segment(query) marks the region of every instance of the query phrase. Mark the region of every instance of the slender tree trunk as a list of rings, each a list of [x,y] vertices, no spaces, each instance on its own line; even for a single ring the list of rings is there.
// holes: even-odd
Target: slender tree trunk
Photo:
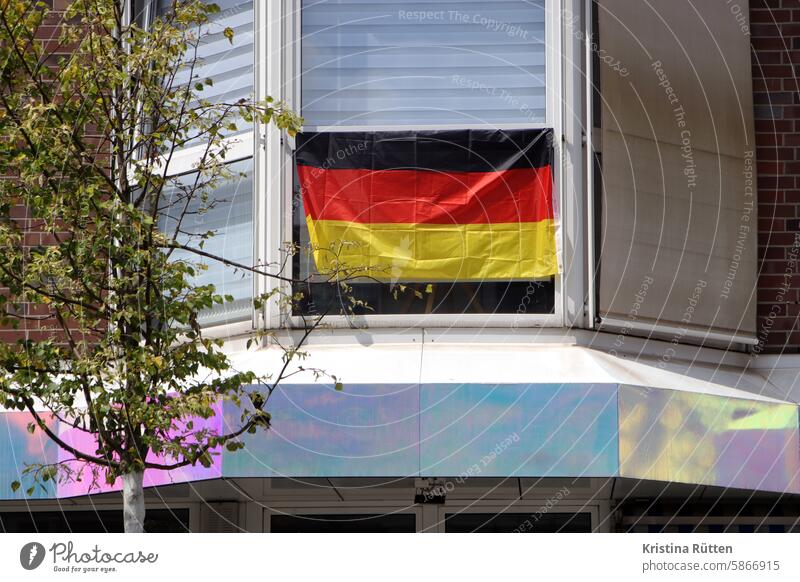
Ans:
[[[122,475],[123,489],[123,506],[124,528],[125,533],[144,533],[144,528],[145,508],[143,486],[143,472],[135,472]]]

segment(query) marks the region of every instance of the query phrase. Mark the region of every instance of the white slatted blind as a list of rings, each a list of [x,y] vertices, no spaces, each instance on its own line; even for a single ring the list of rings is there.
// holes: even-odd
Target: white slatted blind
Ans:
[[[417,125],[463,124],[472,126],[511,123],[544,123],[546,119],[546,101],[545,0],[503,0],[481,1],[447,0],[426,1],[354,0],[302,0],[302,113],[308,126]]]
[[[192,48],[185,58],[190,63],[196,58],[193,69],[186,68],[177,75],[175,81],[178,85],[211,79],[214,85],[206,87],[202,93],[203,98],[212,103],[231,103],[243,98],[251,98],[254,88],[254,4],[252,0],[214,0],[221,10],[199,31],[200,41],[196,54]],[[204,243],[202,250],[244,265],[253,265],[253,204],[252,159],[246,159],[227,166],[236,177],[221,184],[210,194],[210,199],[216,201],[216,206],[202,213],[197,213],[198,199],[181,227],[186,233],[197,234],[214,231],[215,235]],[[200,322],[205,325],[223,324],[250,319],[252,312],[253,280],[251,274],[236,270],[219,262],[204,261],[208,268],[197,276],[194,283],[198,285],[213,284],[219,295],[232,295],[235,300],[200,315]],[[200,157],[206,143],[201,139],[190,141],[183,149],[190,154],[195,150]],[[230,137],[238,135],[243,136],[252,130],[253,125],[237,120],[238,131],[226,134]],[[173,259],[200,262],[199,256],[186,252],[173,252]],[[158,14],[163,16],[170,7],[172,0],[157,0]],[[224,36],[223,31],[229,27],[234,31],[233,44]],[[198,240],[187,236],[183,242],[197,246]],[[180,197],[178,188],[174,187],[166,195]],[[180,177],[178,181],[195,179],[194,173]],[[167,221],[165,230],[169,235],[175,224]],[[175,198],[174,208],[181,208],[180,200]]]
[[[253,27],[254,11],[252,1],[232,0],[215,0],[221,11],[211,16],[211,22],[203,26],[200,32],[201,40],[196,53],[197,60],[193,69],[185,68],[176,76],[175,82],[178,86],[190,82],[190,74],[194,83],[209,78],[213,80],[213,86],[207,87],[202,91],[203,98],[214,104],[235,102],[242,98],[251,98],[254,90],[254,31]],[[252,130],[252,125],[239,121],[237,135]],[[159,0],[159,15],[169,8],[172,0]],[[223,31],[229,27],[234,31],[233,44],[224,36]],[[186,57],[187,61],[194,60],[194,49],[190,49],[190,53]]]
[[[252,235],[253,231],[252,208],[253,195],[252,176],[252,159],[230,164],[229,168],[235,177],[218,185],[209,199],[217,202],[214,207],[204,213],[196,213],[200,205],[199,199],[189,208],[190,214],[182,222],[182,231],[197,235],[213,230],[216,234],[205,242],[203,250],[231,261],[246,265],[253,265],[253,252]],[[218,295],[233,295],[234,301],[216,308],[212,312],[201,314],[200,321],[205,325],[227,323],[249,319],[252,312],[252,277],[250,273],[235,270],[216,261],[202,261],[200,257],[190,252],[175,251],[172,256],[174,260],[185,260],[193,262],[203,262],[209,267],[195,278],[195,285],[214,284]],[[182,207],[179,190],[174,187],[164,195],[174,208],[173,215]],[[198,239],[186,236],[181,239],[182,243],[198,247]],[[172,235],[176,223],[168,221],[164,226],[166,234]],[[188,183],[196,178],[193,172],[179,179]]]

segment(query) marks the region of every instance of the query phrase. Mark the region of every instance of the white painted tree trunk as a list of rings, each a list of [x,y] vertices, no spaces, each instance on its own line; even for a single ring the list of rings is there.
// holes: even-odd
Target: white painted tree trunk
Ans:
[[[134,472],[122,475],[123,491],[123,507],[124,529],[125,533],[144,533],[145,508],[143,486],[143,472]]]

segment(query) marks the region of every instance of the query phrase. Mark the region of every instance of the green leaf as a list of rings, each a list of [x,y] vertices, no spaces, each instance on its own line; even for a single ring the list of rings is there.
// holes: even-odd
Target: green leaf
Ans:
[[[223,32],[223,35],[228,39],[231,44],[233,43],[234,32],[232,28],[228,27],[226,27]]]
[[[20,488],[21,484],[19,481],[13,481],[11,484],[12,493],[13,492],[15,492]]]
[[[336,382],[334,387],[336,391],[342,391],[344,388],[343,383],[341,382]]]

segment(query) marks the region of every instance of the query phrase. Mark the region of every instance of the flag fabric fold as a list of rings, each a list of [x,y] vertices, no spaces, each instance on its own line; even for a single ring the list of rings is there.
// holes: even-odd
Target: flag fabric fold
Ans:
[[[308,132],[298,135],[296,165],[315,264],[323,272],[344,266],[379,280],[432,281],[528,280],[548,277],[558,273],[552,174],[552,130],[472,130],[364,132]]]

